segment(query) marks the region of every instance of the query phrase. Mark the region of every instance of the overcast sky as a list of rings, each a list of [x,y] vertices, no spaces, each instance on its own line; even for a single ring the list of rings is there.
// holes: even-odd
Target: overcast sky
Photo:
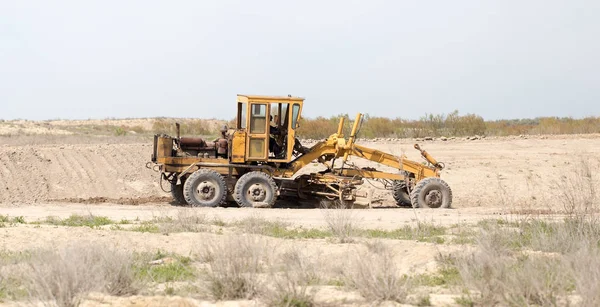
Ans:
[[[547,116],[600,116],[600,1],[391,1],[254,1],[89,1],[20,1],[0,0],[0,119],[79,119],[117,117],[166,117],[234,118],[235,94],[292,95],[307,98],[303,114],[308,117],[361,112],[373,115],[415,119],[427,113],[448,113],[456,109],[463,113],[475,113],[489,119]]]

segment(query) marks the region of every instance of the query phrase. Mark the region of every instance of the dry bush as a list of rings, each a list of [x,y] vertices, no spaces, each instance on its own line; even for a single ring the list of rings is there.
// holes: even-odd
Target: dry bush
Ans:
[[[460,116],[458,111],[454,111],[448,115],[445,119],[444,125],[449,135],[456,136],[481,135],[485,134],[486,130],[485,122],[482,117],[474,114],[469,114],[462,116]]]
[[[540,117],[542,118],[526,119],[500,120],[485,122],[487,135],[511,135],[534,134],[575,134],[600,133],[600,117],[589,117],[578,119],[567,117],[560,118],[556,117]]]
[[[206,232],[209,228],[209,222],[205,214],[202,214],[192,208],[179,208],[175,217],[176,218],[166,217],[155,217],[154,220],[156,223],[160,232],[164,234],[183,232]]]
[[[345,134],[348,135],[349,133],[348,127],[349,117],[346,113],[343,115],[333,116],[329,118],[319,117],[312,119],[302,118],[300,121],[300,127],[297,134],[304,138],[313,139],[323,139],[336,132],[337,130],[340,118],[342,117],[346,118],[346,125]]]
[[[359,131],[359,137],[364,138],[387,137],[408,137],[407,132],[407,122],[399,118],[393,119],[381,117],[373,117],[366,115],[362,126]]]
[[[567,256],[565,261],[572,271],[572,275],[574,280],[574,284],[577,292],[581,298],[581,306],[600,306],[600,291],[597,289],[600,284],[600,270],[597,269],[600,267],[600,250],[597,245],[585,244],[590,242],[585,242],[582,246],[573,253]]]
[[[191,120],[185,120],[180,123],[180,131],[181,135],[211,135],[217,133],[210,126],[207,121],[200,119],[195,119]],[[176,119],[170,119],[160,118],[154,120],[152,127],[152,131],[155,133],[164,133],[172,135],[176,135]]]
[[[222,238],[204,241],[200,251],[200,258],[210,266],[207,272],[208,282],[208,287],[213,297],[218,300],[229,299],[247,299],[252,298],[259,294],[263,287],[264,282],[260,278],[261,273],[265,272],[270,263],[271,252],[267,243],[263,238],[253,235],[235,235]]]
[[[476,250],[470,255],[457,258],[456,263],[462,279],[467,287],[478,291],[480,295],[476,299],[481,305],[493,305],[497,304],[518,306],[531,305],[551,306],[568,304],[568,296],[574,293],[579,295],[583,301],[582,306],[596,306],[600,301],[597,285],[600,280],[600,271],[593,269],[600,265],[600,248],[599,244],[600,224],[594,220],[584,221],[568,217],[563,222],[548,222],[541,220],[521,221],[515,225],[503,224],[490,224],[482,228],[477,240]]]
[[[309,285],[316,283],[320,280],[318,264],[305,253],[297,248],[294,248],[282,254],[278,259],[280,263],[276,266],[272,266],[273,271],[271,273],[272,288],[267,295],[267,299],[272,306],[310,306],[314,305],[314,295],[309,292]]]
[[[113,295],[129,295],[137,293],[141,286],[136,281],[133,268],[134,262],[131,254],[100,244],[93,244],[85,242],[79,242],[60,250],[42,249],[32,252],[30,259],[23,263],[24,270],[22,277],[29,282],[26,286],[32,299],[46,301],[51,305],[66,306],[77,306],[83,297],[89,292],[101,292]]]
[[[273,235],[274,230],[280,229],[284,229],[290,225],[280,221],[274,221],[268,220],[261,216],[257,214],[253,214],[246,218],[240,220],[235,223],[236,226],[240,228],[246,233],[256,234],[263,235]]]
[[[388,248],[383,248],[379,253],[367,252],[359,252],[352,255],[344,267],[345,269],[343,274],[345,284],[351,288],[358,290],[363,297],[370,301],[396,301],[402,303],[405,301],[410,289],[410,284],[408,279],[404,276],[400,274],[394,258],[394,254],[392,250]]]
[[[570,172],[561,176],[560,180],[555,183],[552,190],[554,191],[556,200],[562,203],[564,209],[571,218],[582,220],[588,220],[591,218],[596,218],[600,208],[600,182],[595,174],[598,168],[598,162],[587,158],[581,157],[577,166]]]
[[[477,240],[478,244],[475,252],[468,256],[457,258],[456,263],[463,281],[468,288],[475,289],[479,292],[479,297],[475,299],[482,305],[508,305],[517,306],[536,305],[547,306],[554,305],[567,294],[570,284],[570,274],[568,269],[560,259],[546,254],[519,254],[510,250],[511,246],[502,232],[497,229],[483,230]],[[518,235],[514,231],[512,235]]]
[[[427,114],[418,120],[405,120],[398,118],[372,117],[367,114],[364,118],[359,131],[359,136],[365,138],[390,137],[414,137],[437,136],[445,135],[450,136],[483,135],[486,131],[486,124],[482,117],[474,114],[468,114],[463,116],[459,115],[458,111],[455,111],[449,115],[441,114]],[[344,114],[328,118],[320,117],[313,119],[302,119],[299,131],[299,135],[305,138],[320,139],[325,138],[337,131],[338,124],[341,117],[345,117],[347,121],[344,130],[344,134],[349,137],[350,129],[352,122],[347,114]]]
[[[328,207],[329,209],[321,209],[325,220],[329,229],[338,240],[342,243],[349,243],[354,242],[353,236],[356,236],[358,230],[356,224],[357,224],[354,211],[350,209],[347,209],[341,204],[336,207],[338,208],[331,209],[331,206]],[[321,204],[322,208],[326,205]]]

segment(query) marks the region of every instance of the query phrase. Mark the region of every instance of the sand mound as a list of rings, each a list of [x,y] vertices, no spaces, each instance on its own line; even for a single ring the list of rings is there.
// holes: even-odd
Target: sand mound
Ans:
[[[151,144],[119,144],[101,145],[93,144],[91,145],[55,145],[33,146],[10,146],[0,147],[0,203],[27,203],[54,200],[100,198],[114,199],[152,197],[164,196],[158,185],[158,174],[145,168],[145,164],[150,158],[152,148]]]

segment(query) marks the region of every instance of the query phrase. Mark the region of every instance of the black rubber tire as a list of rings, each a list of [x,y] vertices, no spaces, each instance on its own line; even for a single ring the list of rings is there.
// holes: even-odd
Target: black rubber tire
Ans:
[[[227,187],[224,177],[217,172],[211,169],[200,169],[189,176],[185,182],[183,189],[184,198],[189,205],[196,207],[216,207],[225,203],[227,194]],[[209,185],[208,189],[212,189],[213,196],[207,199],[202,199],[198,192],[198,187],[202,184]]]
[[[177,206],[187,206],[188,204],[185,199],[183,190],[185,182],[185,178],[182,178],[182,181],[180,185],[176,185],[175,183],[171,183],[171,195],[173,199],[171,203],[172,205]]]
[[[441,179],[434,177],[426,178],[418,182],[415,187],[411,193],[411,201],[413,208],[450,208],[452,203],[452,193],[451,189],[447,183]],[[433,205],[428,205],[426,199],[429,193],[437,191],[436,195],[442,200]]]
[[[398,206],[407,207],[411,207],[412,205],[410,195],[409,195],[405,181],[401,180],[397,181],[393,181],[393,197],[396,202]]]
[[[251,207],[272,208],[277,199],[277,194],[278,188],[275,182],[271,176],[265,173],[258,171],[254,171],[245,174],[237,180],[234,190],[234,198],[240,207]],[[251,199],[249,194],[254,187],[259,188],[258,192],[260,193],[264,192],[264,195],[258,195],[257,198],[261,198],[263,199],[255,200]]]

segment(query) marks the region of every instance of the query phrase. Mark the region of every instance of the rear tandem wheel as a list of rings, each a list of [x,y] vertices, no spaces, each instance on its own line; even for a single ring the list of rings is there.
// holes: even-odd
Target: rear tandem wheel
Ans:
[[[238,179],[234,189],[234,198],[240,207],[262,207],[271,208],[277,199],[277,192],[278,188],[275,182],[271,176],[263,172],[258,171],[254,171],[245,174]]]

